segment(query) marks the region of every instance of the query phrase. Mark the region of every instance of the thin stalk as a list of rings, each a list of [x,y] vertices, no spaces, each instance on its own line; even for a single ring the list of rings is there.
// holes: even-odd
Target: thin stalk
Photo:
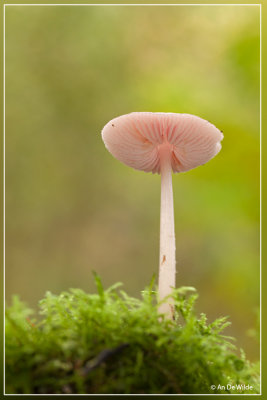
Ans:
[[[159,301],[171,293],[173,287],[175,287],[176,264],[175,255],[175,241],[174,218],[173,196],[172,181],[172,177],[171,154],[169,146],[165,145],[160,149],[161,181],[161,198],[160,221],[160,249],[159,272]],[[159,312],[165,314],[168,318],[172,319],[174,314],[173,300],[170,298],[168,302],[164,303],[159,306]]]

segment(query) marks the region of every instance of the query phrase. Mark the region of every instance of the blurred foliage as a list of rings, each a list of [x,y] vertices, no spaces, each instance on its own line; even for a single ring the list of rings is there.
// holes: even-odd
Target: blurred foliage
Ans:
[[[98,294],[90,295],[78,288],[56,295],[48,292],[39,304],[40,317],[33,316],[33,311],[27,307],[15,296],[12,306],[6,309],[6,382],[7,394],[82,394],[88,393],[131,394],[190,394],[213,393],[255,394],[259,393],[259,376],[258,365],[247,361],[244,352],[238,355],[230,337],[220,334],[229,323],[223,316],[208,324],[205,313],[197,317],[194,308],[197,295],[192,287],[182,287],[173,291],[172,296],[176,310],[174,321],[159,317],[155,306],[157,297],[152,280],[150,287],[142,292],[142,300],[131,297],[121,290],[115,290],[120,284],[116,284],[105,291],[98,276],[95,277]],[[233,390],[228,385],[236,386]]]
[[[219,155],[203,167],[173,177],[177,250],[177,285],[196,286],[201,294],[199,308],[213,318],[228,314],[234,324],[226,330],[234,336],[252,359],[258,359],[258,344],[245,334],[256,325],[255,311],[259,302],[259,7],[194,6],[160,7],[61,7],[6,7],[6,287],[7,299],[15,292],[32,305],[48,290],[58,292],[72,287],[93,290],[90,270],[95,269],[102,275],[105,286],[122,280],[128,293],[136,296],[158,267],[160,177],[132,170],[111,157],[103,145],[100,133],[103,126],[113,117],[134,111],[186,112],[208,119],[224,132],[223,148]]]

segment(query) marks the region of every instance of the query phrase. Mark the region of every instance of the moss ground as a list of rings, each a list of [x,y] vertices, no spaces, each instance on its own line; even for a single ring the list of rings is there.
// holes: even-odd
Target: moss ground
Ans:
[[[249,362],[242,351],[237,350],[233,343],[233,339],[223,335],[222,331],[229,323],[226,318],[221,318],[208,325],[205,314],[197,316],[193,308],[198,295],[194,288],[182,287],[173,291],[175,302],[175,317],[173,321],[159,318],[156,307],[157,294],[152,283],[143,291],[141,300],[130,297],[123,291],[119,289],[119,283],[104,291],[99,277],[95,275],[98,294],[88,294],[79,289],[71,289],[58,295],[47,293],[44,299],[39,302],[39,311],[37,315],[16,297],[6,311],[6,393],[13,394],[164,394],[243,393],[249,394],[259,393],[259,383],[258,366]]]

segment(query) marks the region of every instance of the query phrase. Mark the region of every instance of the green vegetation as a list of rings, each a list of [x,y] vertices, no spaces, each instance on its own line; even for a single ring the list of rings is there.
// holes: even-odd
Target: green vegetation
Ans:
[[[8,394],[51,393],[109,393],[116,394],[143,393],[148,394],[155,393],[259,393],[259,379],[256,365],[247,361],[243,352],[239,357],[231,338],[220,333],[229,323],[225,318],[221,318],[208,325],[205,314],[197,316],[194,310],[194,305],[197,295],[194,288],[182,287],[173,291],[176,309],[175,321],[159,320],[156,305],[157,296],[153,282],[143,291],[141,300],[128,296],[123,290],[118,290],[119,283],[104,291],[99,277],[95,275],[98,294],[88,294],[80,289],[71,289],[56,296],[49,292],[39,304],[41,318],[33,315],[33,311],[27,308],[18,298],[14,296],[12,306],[7,309],[6,318],[6,390]],[[250,385],[254,389],[248,390],[227,389],[228,384],[237,385]],[[218,390],[218,385],[225,386],[225,390]],[[212,390],[210,385],[215,385],[216,389]]]

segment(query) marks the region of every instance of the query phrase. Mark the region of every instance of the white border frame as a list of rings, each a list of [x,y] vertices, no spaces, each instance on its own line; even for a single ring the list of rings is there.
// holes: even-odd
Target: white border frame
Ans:
[[[128,3],[122,4],[118,3],[108,4],[99,4],[95,3],[79,4],[68,3],[62,4],[16,4],[4,4],[3,7],[3,306],[5,310],[5,11],[6,7],[23,6],[95,6],[99,7],[114,6],[119,6],[123,7],[128,6],[137,7],[148,6],[146,7],[165,6],[163,7],[192,6],[198,7],[201,6],[238,6],[259,7],[260,11],[260,19],[259,23],[260,31],[260,87],[259,89],[260,103],[259,107],[260,111],[260,393],[258,394],[235,393],[231,394],[220,393],[194,394],[19,394],[5,394],[5,326],[4,309],[3,312],[3,318],[4,322],[3,326],[3,380],[4,396],[262,396],[262,7],[262,3],[252,4],[215,4],[202,4],[170,3],[166,4],[158,3],[136,4]]]

